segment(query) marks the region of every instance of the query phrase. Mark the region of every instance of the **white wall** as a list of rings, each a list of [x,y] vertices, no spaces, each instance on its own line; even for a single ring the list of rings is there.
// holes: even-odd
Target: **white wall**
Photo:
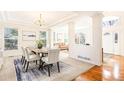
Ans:
[[[36,40],[40,39],[39,38],[39,31],[43,31],[42,30],[37,28],[25,25],[21,25],[14,23],[1,23],[0,30],[2,33],[2,41],[1,39],[2,43],[2,46],[1,44],[2,49],[4,52],[3,51],[3,56],[10,56],[21,55],[22,54],[21,47],[22,45],[24,47],[35,46],[35,40],[33,41],[24,41],[22,38],[22,32],[25,31],[36,32]],[[18,30],[18,47],[19,45],[18,50],[10,50],[4,51],[4,27],[5,27],[17,28]]]
[[[121,45],[120,49],[121,53],[120,53],[123,57],[124,55],[124,29],[121,33],[120,31],[120,38],[121,42],[120,40],[120,47]]]
[[[121,23],[121,28],[119,29],[120,33],[120,38],[119,36],[120,40],[120,42],[119,40],[120,44],[119,47],[120,45],[120,49],[121,53],[120,53],[123,57],[124,55],[124,16],[121,16],[120,18],[121,22],[120,25]]]
[[[93,26],[92,24],[93,38],[93,42],[92,46],[79,45],[75,44],[75,39],[74,41],[75,37],[74,22],[70,22],[69,25],[69,56],[73,58],[87,62],[93,64],[97,65],[101,65],[102,63],[102,26],[101,24],[102,20],[102,16],[101,14],[97,14],[93,16],[92,15],[92,20],[93,24],[92,22]],[[84,58],[88,58],[89,60],[84,59]],[[79,56],[83,58],[81,58],[77,57]]]

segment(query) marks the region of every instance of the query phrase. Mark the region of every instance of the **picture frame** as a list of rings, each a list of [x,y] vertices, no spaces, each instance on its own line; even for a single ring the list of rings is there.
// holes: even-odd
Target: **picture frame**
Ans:
[[[32,41],[36,40],[36,32],[28,31],[23,31],[22,34],[22,40],[27,41]]]

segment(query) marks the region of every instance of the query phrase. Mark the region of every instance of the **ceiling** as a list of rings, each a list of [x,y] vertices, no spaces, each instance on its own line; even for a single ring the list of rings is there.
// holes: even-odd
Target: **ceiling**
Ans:
[[[122,11],[104,11],[103,14],[105,16],[124,16],[124,12]]]
[[[39,15],[42,14],[42,15],[43,20],[44,18],[45,24],[47,24],[47,26],[55,23],[63,19],[70,18],[79,14],[81,14],[81,13],[90,15],[94,13],[95,12],[89,12],[91,11],[87,12],[85,11],[86,12],[77,11],[79,12],[73,11],[1,11],[0,14],[0,21],[7,22],[15,22],[19,23],[26,24],[34,25],[34,22],[39,19]]]
[[[23,11],[9,12],[11,11],[7,12],[8,11],[4,12],[1,12],[0,15],[1,15],[0,20],[3,21],[7,22],[7,21],[11,22],[10,21],[14,22],[18,22],[30,24],[35,22],[35,21],[39,19],[40,14],[42,14],[42,17],[47,25],[53,24],[52,23],[57,21],[65,17],[70,16],[74,14],[74,12],[54,12],[56,11],[52,12],[53,11],[47,12],[41,12],[37,11],[36,13],[36,11],[32,12],[33,11],[29,12],[31,11]]]

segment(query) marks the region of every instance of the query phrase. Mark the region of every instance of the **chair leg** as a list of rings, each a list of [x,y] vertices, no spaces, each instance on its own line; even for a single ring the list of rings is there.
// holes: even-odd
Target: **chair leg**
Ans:
[[[25,68],[27,60],[24,60],[23,64],[23,68]]]
[[[21,59],[22,64],[23,66],[24,61],[24,57],[23,55]]]
[[[36,66],[37,64],[37,59],[36,61]]]
[[[47,68],[48,66],[48,74],[50,78],[50,68],[48,64]]]
[[[21,62],[23,61],[23,57],[22,55]]]
[[[27,71],[29,66],[29,62],[27,62],[26,73]]]
[[[22,62],[22,66],[23,65],[25,61],[25,57],[23,55],[23,58],[21,62]]]
[[[42,61],[40,58],[39,62],[40,60],[39,65],[39,69],[40,71]]]
[[[59,62],[57,62],[58,72],[60,72]]]
[[[44,63],[46,62],[42,62],[42,66],[41,64],[40,68],[42,71],[44,67]]]
[[[25,58],[23,55],[21,59],[22,65],[23,65]]]

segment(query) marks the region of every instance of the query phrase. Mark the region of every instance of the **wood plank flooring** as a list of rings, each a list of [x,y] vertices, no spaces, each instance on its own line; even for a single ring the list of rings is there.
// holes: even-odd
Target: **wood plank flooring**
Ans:
[[[119,80],[124,80],[124,57],[122,56],[113,56],[107,61],[109,62],[104,63],[103,68],[103,80],[108,80],[111,81],[109,80],[114,81],[119,81],[117,80],[121,81]]]
[[[77,77],[74,81],[101,81],[102,79],[102,66],[94,66],[94,67],[87,71],[88,72],[83,73]]]
[[[108,58],[106,56],[107,60],[103,60],[105,61],[103,64],[103,66],[95,66],[89,70],[87,72],[83,73],[76,78],[75,77],[75,81],[86,81],[86,80],[90,81],[88,80],[93,81],[98,81],[102,80],[107,81],[117,81],[124,80],[124,57],[122,56],[112,55],[114,56],[112,56]]]

